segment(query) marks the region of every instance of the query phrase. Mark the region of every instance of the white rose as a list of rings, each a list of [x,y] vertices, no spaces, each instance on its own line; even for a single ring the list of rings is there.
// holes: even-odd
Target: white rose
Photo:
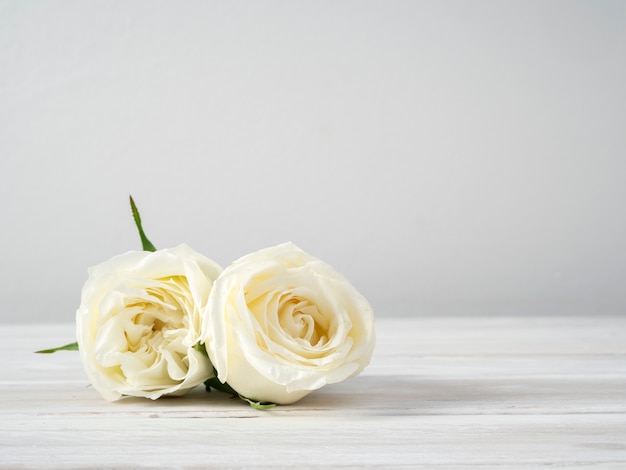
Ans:
[[[125,396],[135,396],[155,399],[166,394],[181,394],[214,376],[212,366],[206,355],[194,349],[201,331],[202,311],[206,304],[214,281],[222,270],[220,266],[183,244],[174,248],[148,252],[129,252],[115,257],[90,269],[88,279],[82,290],[81,304],[77,312],[77,339],[82,362],[92,385],[109,402]]]
[[[202,338],[220,381],[226,382],[241,395],[256,401],[284,404],[292,403],[326,384],[335,383],[357,374],[369,363],[375,343],[374,321],[372,309],[367,301],[346,279],[327,264],[307,254],[290,242],[250,254],[236,261],[223,272],[214,284],[204,316]]]

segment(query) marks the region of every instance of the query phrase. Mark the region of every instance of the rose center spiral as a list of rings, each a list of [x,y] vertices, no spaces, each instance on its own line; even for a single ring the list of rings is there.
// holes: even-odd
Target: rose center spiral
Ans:
[[[280,303],[278,314],[280,324],[283,330],[289,333],[290,336],[299,341],[308,343],[311,346],[315,346],[327,340],[327,330],[322,319],[323,319],[316,305],[305,299],[293,298],[289,298]]]
[[[147,298],[141,299],[127,306],[127,310],[132,316],[129,322],[125,322],[125,334],[129,353],[140,354],[146,360],[155,360],[159,351],[166,346],[170,349],[169,345],[184,333],[185,326],[185,315],[184,308],[180,303],[175,289],[182,287],[179,279],[171,278],[162,280],[163,285],[158,287],[151,287],[146,289]],[[184,348],[175,352],[185,355]]]

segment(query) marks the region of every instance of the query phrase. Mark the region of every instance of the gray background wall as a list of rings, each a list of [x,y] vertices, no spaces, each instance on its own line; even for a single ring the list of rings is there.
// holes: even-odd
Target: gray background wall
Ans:
[[[626,227],[623,205],[626,192],[626,2],[620,1],[204,1],[0,1],[0,202],[2,209],[0,240],[0,322],[73,321],[87,267],[140,245],[127,205],[130,192],[139,204],[149,237],[161,248],[185,242],[224,265],[251,251],[290,240],[344,272],[370,300],[379,316],[447,314],[623,314],[625,310]]]

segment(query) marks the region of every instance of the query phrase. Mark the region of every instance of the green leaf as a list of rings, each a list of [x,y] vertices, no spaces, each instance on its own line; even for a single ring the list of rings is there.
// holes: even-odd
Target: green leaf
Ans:
[[[36,351],[36,353],[47,354],[53,353],[59,351],[65,350],[70,351],[75,351],[79,349],[78,346],[78,342],[73,342],[75,343],[70,343],[59,347],[48,349]]]
[[[244,397],[240,395],[239,398],[249,403],[250,406],[255,409],[260,410],[266,410],[274,407],[277,405],[274,403],[263,403],[254,401]]]
[[[152,243],[146,236],[142,227],[140,215],[131,195],[130,198],[130,203],[133,217],[139,232],[140,237],[142,244],[142,248],[144,251],[148,251],[152,252],[157,251],[156,247]]]
[[[204,384],[208,392],[212,388],[221,392],[227,393],[233,395],[238,396],[238,394],[231,386],[226,383],[221,383],[217,377],[213,377],[205,381]]]

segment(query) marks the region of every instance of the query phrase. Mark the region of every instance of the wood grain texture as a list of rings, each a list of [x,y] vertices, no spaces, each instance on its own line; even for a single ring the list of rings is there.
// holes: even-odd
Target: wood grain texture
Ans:
[[[371,365],[358,377],[321,389],[295,404],[261,412],[219,393],[206,394],[200,387],[185,397],[156,400],[130,399],[107,404],[88,383],[76,351],[37,356],[32,351],[73,341],[73,325],[3,325],[0,331],[0,468],[403,468],[626,468],[626,317],[506,318],[446,318],[382,319],[377,322],[378,343]]]

